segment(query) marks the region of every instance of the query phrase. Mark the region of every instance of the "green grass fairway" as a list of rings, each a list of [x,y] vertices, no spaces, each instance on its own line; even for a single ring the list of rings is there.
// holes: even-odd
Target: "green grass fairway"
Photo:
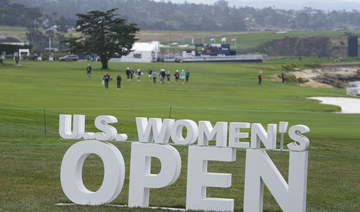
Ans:
[[[222,37],[226,37],[227,43],[231,43],[233,49],[235,49],[235,42],[231,42],[231,38],[236,38],[236,49],[244,49],[253,48],[259,46],[259,45],[271,40],[280,39],[287,37],[300,37],[323,36],[329,36],[331,37],[344,35],[345,31],[290,31],[288,32],[279,33],[275,32],[260,32],[246,33],[234,35],[220,35],[219,37],[215,36],[216,43],[220,43]],[[204,43],[214,43],[210,41],[211,36],[205,38]],[[201,43],[201,38],[195,40],[195,43]],[[354,33],[358,33],[355,30]],[[191,39],[189,43],[190,45]]]
[[[180,44],[184,43],[185,44],[192,45],[192,39],[194,36],[194,44],[201,44],[204,38],[204,43],[222,43],[221,39],[225,37],[226,39],[226,43],[230,43],[233,50],[242,51],[256,48],[270,40],[281,39],[288,37],[297,37],[301,38],[315,36],[324,36],[332,38],[332,39],[345,42],[346,38],[345,31],[300,31],[278,32],[270,32],[236,32],[224,33],[220,32],[202,33],[193,34],[187,35],[182,32],[173,32],[176,43],[177,42]],[[166,39],[161,40],[163,44],[169,44],[173,42]],[[236,38],[236,43],[231,41],[232,38]],[[352,31],[352,33],[357,34],[360,32],[358,31]],[[215,38],[215,41],[211,41],[210,38]],[[170,47],[173,48],[180,48],[178,47]],[[163,35],[166,34],[164,31]]]
[[[303,124],[309,126],[311,132],[305,135],[310,139],[308,179],[307,211],[360,211],[360,115],[336,114],[341,108],[335,106],[319,104],[317,101],[305,99],[312,96],[345,96],[345,91],[341,89],[307,88],[290,83],[283,84],[273,79],[273,75],[281,73],[284,64],[294,64],[301,67],[318,63],[317,58],[305,58],[300,62],[294,57],[266,61],[261,64],[215,63],[163,63],[141,64],[110,63],[110,75],[115,79],[110,82],[109,90],[103,87],[100,80],[106,71],[100,69],[100,63],[91,63],[93,68],[92,78],[87,78],[85,69],[88,62],[20,62],[20,66],[15,66],[13,61],[6,61],[0,69],[0,211],[154,211],[152,210],[121,208],[106,206],[95,207],[77,206],[55,206],[56,203],[71,203],[62,192],[60,181],[60,169],[62,157],[68,148],[78,141],[63,141],[58,134],[58,114],[86,114],[86,131],[95,131],[94,120],[97,115],[113,115],[120,121],[114,125],[120,133],[126,133],[131,141],[137,140],[135,117],[171,118],[175,119],[208,120],[214,124],[218,121],[260,123],[264,125],[281,121],[289,121],[289,125]],[[235,163],[209,162],[209,172],[232,173],[232,187],[227,189],[215,188],[208,188],[208,197],[231,198],[235,199],[235,210],[241,212],[243,207],[245,150],[237,150],[237,159]],[[182,157],[182,172],[176,183],[169,187],[161,189],[152,189],[150,193],[150,205],[185,208],[186,188],[187,147],[177,147]],[[147,70],[150,67],[158,71],[161,67],[174,73],[178,69],[190,69],[190,83],[184,85],[175,83],[171,78],[171,84],[154,84],[147,78]],[[100,158],[92,154],[85,162],[83,173],[84,183],[92,191],[98,190],[103,178],[103,166]],[[126,171],[126,180],[121,194],[111,203],[116,204],[127,204],[129,175],[130,143],[114,143],[125,157]],[[283,175],[287,180],[288,152],[268,152]],[[140,82],[126,80],[125,69],[129,66],[135,69],[140,68],[145,73]],[[269,191],[265,188],[264,211],[281,211],[279,207]],[[116,74],[121,72],[123,81],[121,90],[116,90]],[[261,69],[265,78],[261,86],[257,85],[257,75]],[[153,169],[159,170],[160,164],[154,159]],[[285,141],[290,143],[290,138],[285,135]]]

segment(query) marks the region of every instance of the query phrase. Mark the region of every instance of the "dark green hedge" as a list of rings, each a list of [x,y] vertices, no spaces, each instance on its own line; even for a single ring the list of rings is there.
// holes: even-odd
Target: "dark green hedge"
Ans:
[[[13,54],[14,52],[18,52],[20,48],[21,49],[30,49],[31,51],[31,47],[30,45],[26,45],[22,46],[17,45],[1,44],[0,42],[0,53],[4,51],[7,53],[5,54]]]

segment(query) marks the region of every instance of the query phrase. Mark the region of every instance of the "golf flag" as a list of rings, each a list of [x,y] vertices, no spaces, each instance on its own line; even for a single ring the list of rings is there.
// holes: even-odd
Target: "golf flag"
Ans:
[[[193,37],[191,43],[194,44],[194,39]]]
[[[204,39],[203,37],[201,43],[204,44]]]
[[[226,42],[226,37],[222,37],[224,38],[221,38],[221,42]]]
[[[231,41],[231,42],[235,42],[236,40],[236,38],[232,38]]]
[[[215,41],[215,38],[210,38],[210,41]]]

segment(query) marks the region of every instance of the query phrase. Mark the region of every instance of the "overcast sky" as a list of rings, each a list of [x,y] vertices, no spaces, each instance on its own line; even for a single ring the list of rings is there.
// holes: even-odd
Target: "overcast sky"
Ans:
[[[230,6],[250,6],[258,8],[269,7],[269,6],[281,9],[301,9],[304,7],[310,7],[318,9],[327,10],[343,10],[341,9],[350,10],[360,10],[360,0],[296,0],[295,2],[283,0],[227,0]],[[186,0],[187,3],[194,3],[201,4],[199,3],[208,4],[212,4],[218,0]],[[184,3],[185,0],[169,0],[172,2],[175,3]],[[154,0],[157,1],[162,1],[167,2],[168,0]]]

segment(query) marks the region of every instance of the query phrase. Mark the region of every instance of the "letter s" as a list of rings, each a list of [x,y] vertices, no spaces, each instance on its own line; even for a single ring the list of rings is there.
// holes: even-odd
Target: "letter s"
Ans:
[[[95,120],[95,124],[96,128],[104,132],[99,132],[95,134],[95,139],[103,141],[107,141],[111,140],[115,138],[117,134],[117,129],[112,126],[108,125],[108,123],[116,123],[118,122],[115,116],[97,116]]]
[[[310,130],[307,126],[303,125],[294,125],[296,126],[292,126],[289,130],[289,137],[296,142],[289,143],[287,146],[291,151],[303,151],[307,149],[309,145],[310,142],[308,138],[301,134],[299,133],[305,133],[310,132]],[[299,144],[295,143],[298,142]]]

